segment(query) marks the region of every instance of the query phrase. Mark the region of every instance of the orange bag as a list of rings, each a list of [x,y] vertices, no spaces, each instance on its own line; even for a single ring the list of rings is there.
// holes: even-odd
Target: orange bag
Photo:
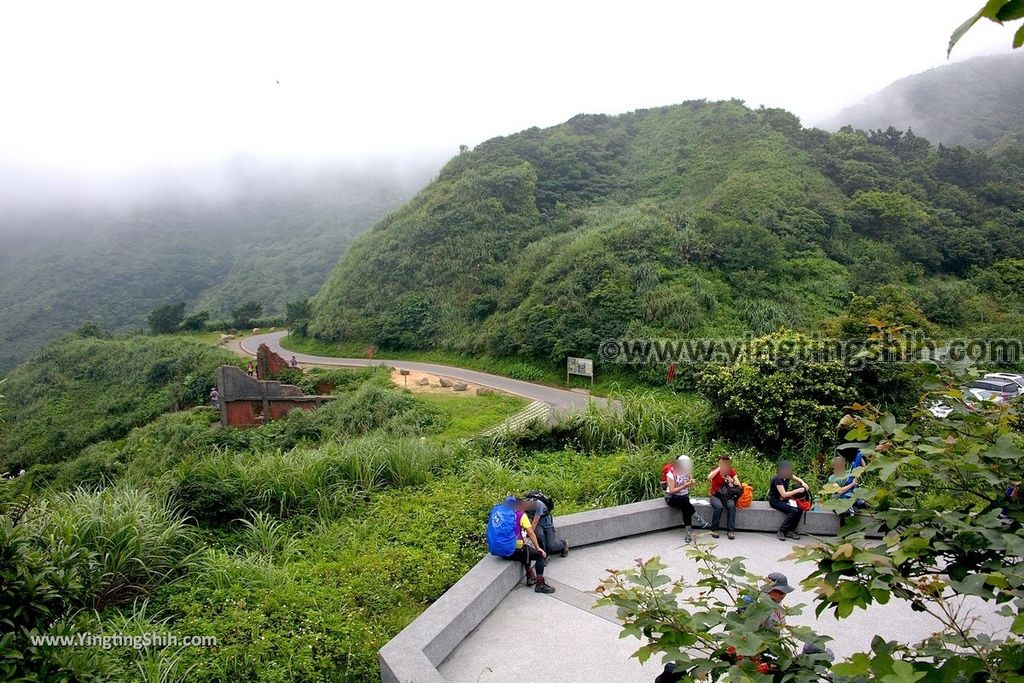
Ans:
[[[736,508],[746,508],[751,505],[753,498],[753,488],[749,484],[743,483],[742,486],[743,491],[736,503]]]

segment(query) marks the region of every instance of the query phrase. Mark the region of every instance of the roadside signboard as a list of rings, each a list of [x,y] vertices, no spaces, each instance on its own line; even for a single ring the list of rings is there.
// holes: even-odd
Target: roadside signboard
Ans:
[[[571,375],[583,376],[590,377],[592,387],[593,385],[593,360],[584,358],[568,357],[567,360],[567,385]]]

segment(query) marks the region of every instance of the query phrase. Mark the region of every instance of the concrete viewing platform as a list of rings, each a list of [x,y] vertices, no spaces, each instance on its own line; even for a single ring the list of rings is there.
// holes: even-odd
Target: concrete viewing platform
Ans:
[[[525,679],[596,682],[651,682],[663,667],[659,656],[642,666],[630,655],[644,643],[634,638],[619,639],[621,627],[613,609],[594,609],[596,595],[592,592],[611,568],[631,567],[636,559],[661,556],[670,577],[697,580],[697,564],[686,555],[679,514],[660,499],[556,518],[559,535],[568,539],[573,550],[567,558],[552,558],[545,575],[557,591],[551,595],[538,594],[521,583],[521,566],[488,556],[380,651],[382,680],[420,683],[507,681]],[[790,624],[806,625],[834,639],[830,647],[840,657],[868,649],[874,635],[903,642],[916,642],[938,630],[938,623],[897,600],[858,611],[840,622],[827,612],[814,617],[813,596],[798,587],[814,566],[785,560],[793,544],[811,540],[780,542],[772,532],[782,517],[762,502],[737,513],[737,539],[712,539],[708,530],[696,530],[697,541],[715,543],[722,557],[744,556],[748,570],[762,576],[777,571],[785,573],[796,590],[786,598],[786,606],[807,605],[801,614],[789,617]],[[994,614],[995,608],[978,601],[967,604],[979,618],[979,630],[1004,633],[1010,622]],[[833,513],[810,512],[806,520],[806,533],[833,535],[839,528]],[[699,514],[710,520],[708,502],[694,500]]]

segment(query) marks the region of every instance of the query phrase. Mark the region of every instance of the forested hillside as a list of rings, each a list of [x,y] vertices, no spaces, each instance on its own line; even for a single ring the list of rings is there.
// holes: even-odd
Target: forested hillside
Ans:
[[[6,211],[0,215],[0,339],[5,351],[0,360],[0,375],[48,340],[90,320],[109,330],[143,328],[147,312],[162,304],[184,300],[193,311],[208,310],[214,319],[229,317],[229,309],[251,299],[263,304],[266,315],[281,312],[286,303],[314,294],[352,239],[411,196],[436,169],[425,161],[411,171],[327,169],[284,182],[272,175],[248,174],[222,194],[164,193],[159,200],[137,201],[130,207],[55,208],[48,211]]]
[[[219,365],[242,363],[231,353],[193,340],[167,336],[113,338],[96,328],[88,327],[53,341],[16,369],[3,384],[4,420],[0,425],[0,472],[69,461],[94,442],[120,439],[132,429],[170,411],[205,403]]]
[[[894,297],[945,329],[1021,329],[1020,302],[1005,296],[1003,271],[1019,269],[1024,250],[1024,170],[1019,148],[993,158],[961,148],[935,148],[923,137],[895,130],[828,133],[803,127],[784,110],[751,110],[737,102],[695,102],[615,116],[580,115],[559,126],[493,139],[450,160],[434,183],[355,242],[316,299],[312,333],[323,338],[368,340],[390,348],[442,347],[459,351],[535,357],[563,363],[565,354],[593,354],[600,339],[627,333],[644,336],[761,334],[780,328],[823,329],[851,307],[861,313]]]
[[[845,109],[822,123],[823,127],[834,130],[847,125],[864,129],[895,127],[901,129],[910,129],[936,143],[948,146],[963,145],[973,149],[1002,148],[1014,144],[1024,144],[1024,54],[1011,53],[997,56],[978,57],[939,67],[899,80],[866,99],[863,103]]]

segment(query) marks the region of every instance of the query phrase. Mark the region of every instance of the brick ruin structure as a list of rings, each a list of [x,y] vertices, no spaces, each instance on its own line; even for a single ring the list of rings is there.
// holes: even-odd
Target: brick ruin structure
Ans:
[[[258,426],[283,417],[293,410],[314,410],[335,397],[318,395],[312,396],[304,395],[298,387],[277,381],[254,379],[235,366],[220,366],[217,375],[221,425],[227,427],[245,427]]]
[[[288,362],[283,358],[272,350],[265,344],[260,344],[257,350],[256,363],[256,375],[259,380],[271,380],[276,378],[283,371],[289,368]]]

